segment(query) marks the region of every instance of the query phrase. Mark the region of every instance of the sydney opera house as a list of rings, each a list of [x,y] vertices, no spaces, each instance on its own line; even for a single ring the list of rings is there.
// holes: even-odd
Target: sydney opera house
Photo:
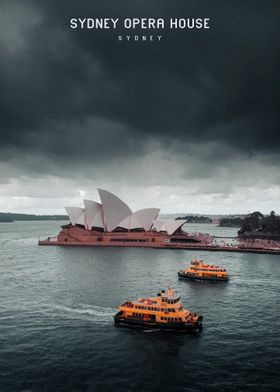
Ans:
[[[186,223],[186,220],[164,219],[158,219],[159,212],[159,208],[146,208],[133,212],[127,204],[111,192],[102,189],[98,189],[101,202],[89,200],[83,200],[84,207],[65,207],[68,215],[70,223],[63,226],[57,237],[50,237],[46,240],[38,242],[41,245],[79,245],[102,246],[130,246],[153,247],[166,247],[177,244],[184,245],[205,242],[207,242],[207,235],[201,237],[201,235],[191,236],[182,230],[182,226]]]

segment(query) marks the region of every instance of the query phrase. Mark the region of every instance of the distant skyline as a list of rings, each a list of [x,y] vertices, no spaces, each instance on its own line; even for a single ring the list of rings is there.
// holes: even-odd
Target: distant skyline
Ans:
[[[273,210],[280,215],[280,176],[279,83],[280,56],[278,48],[279,3],[258,1],[249,4],[242,1],[178,1],[154,0],[137,3],[125,0],[120,3],[112,1],[69,1],[1,0],[0,8],[0,211],[42,214],[65,214],[64,206],[80,206],[83,198],[99,200],[96,187],[107,189],[118,195],[135,210],[151,206],[161,208],[161,213],[242,214],[258,210],[266,214]],[[69,19],[73,17],[140,17],[169,18],[203,17],[211,19],[211,28],[206,30],[161,32],[163,38],[158,42],[117,42],[118,31],[70,30]],[[143,34],[138,29],[132,34]]]

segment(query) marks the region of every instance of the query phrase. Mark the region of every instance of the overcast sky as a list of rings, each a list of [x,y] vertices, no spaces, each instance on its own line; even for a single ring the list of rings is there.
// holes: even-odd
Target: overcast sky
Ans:
[[[80,1],[0,0],[0,211],[40,213],[64,213],[64,205],[81,205],[83,197],[98,200],[96,188],[101,187],[116,193],[134,209],[149,207],[159,207],[163,213],[189,212],[204,213],[246,213],[257,209],[267,214],[272,209],[280,214],[280,201],[279,62],[279,1],[191,1],[187,0],[111,1]],[[71,30],[69,20],[74,17],[183,17],[210,17],[210,30],[160,31],[162,38],[160,42],[118,42],[117,38],[124,30],[83,31]],[[141,30],[129,34],[158,34]]]

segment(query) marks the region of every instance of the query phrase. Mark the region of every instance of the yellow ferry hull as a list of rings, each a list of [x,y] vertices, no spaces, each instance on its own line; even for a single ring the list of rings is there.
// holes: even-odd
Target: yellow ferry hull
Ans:
[[[193,274],[178,272],[179,279],[180,278],[190,280],[209,281],[216,282],[221,281],[226,282],[230,279],[227,277],[213,277],[207,276],[209,277],[202,276],[198,276]]]
[[[122,316],[121,312],[118,312],[114,317],[115,325],[118,326],[136,327],[143,328],[148,328],[165,330],[169,330],[187,332],[202,332],[202,316],[199,316],[197,321],[193,322],[171,322],[163,323],[143,320],[131,317],[126,317]]]

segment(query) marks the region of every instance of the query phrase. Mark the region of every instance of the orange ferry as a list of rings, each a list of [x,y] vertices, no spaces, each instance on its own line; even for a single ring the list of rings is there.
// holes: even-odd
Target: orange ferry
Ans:
[[[114,317],[115,325],[131,326],[151,328],[157,328],[167,330],[192,331],[198,332],[202,330],[202,316],[198,316],[195,312],[191,314],[188,310],[184,309],[179,296],[173,292],[172,288],[168,288],[167,292],[163,289],[156,297],[148,298],[140,298],[136,301],[126,302],[119,306],[119,312]]]
[[[226,269],[213,265],[204,264],[202,260],[197,260],[195,259],[191,261],[191,265],[187,268],[178,272],[178,277],[191,280],[197,280],[218,281],[228,281],[229,278]]]

